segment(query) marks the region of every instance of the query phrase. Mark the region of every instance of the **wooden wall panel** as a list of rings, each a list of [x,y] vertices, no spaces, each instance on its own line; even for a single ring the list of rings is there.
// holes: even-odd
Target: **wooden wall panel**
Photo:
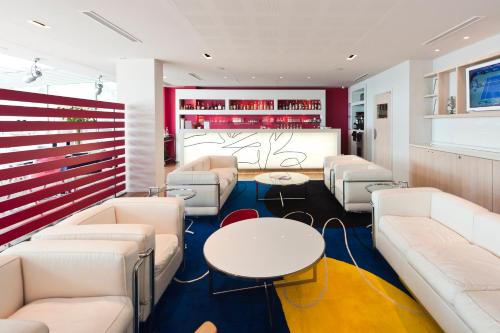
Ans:
[[[496,213],[500,213],[500,161],[493,161],[493,211]]]

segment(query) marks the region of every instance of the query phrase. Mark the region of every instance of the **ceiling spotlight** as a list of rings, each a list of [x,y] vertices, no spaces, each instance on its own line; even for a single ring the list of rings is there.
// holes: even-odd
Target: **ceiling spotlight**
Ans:
[[[95,83],[95,87],[96,91],[95,92],[96,99],[97,101],[97,97],[102,93],[103,87],[103,76],[101,75],[100,74],[96,82]]]
[[[466,40],[470,39],[470,36],[464,36],[463,39]]]
[[[225,76],[222,78],[226,79],[229,77]]]
[[[437,52],[440,52],[440,49],[436,49],[433,51]]]
[[[48,29],[51,27],[39,21],[35,20],[29,20],[28,23],[30,23],[36,26],[41,28]]]
[[[39,58],[35,58],[34,60],[34,64],[32,65],[31,70],[24,79],[25,83],[30,83],[35,81],[40,77],[42,76],[42,72],[38,66],[37,65],[40,59]]]
[[[284,77],[283,76],[279,76],[279,79],[283,79]]]
[[[311,78],[311,76],[307,76],[307,79],[310,80]]]
[[[357,56],[356,54],[352,54],[350,55],[345,59],[349,61],[350,61],[354,60]]]
[[[252,75],[251,79],[255,79],[257,77],[253,76]]]
[[[207,59],[212,59],[212,56],[210,54],[206,53],[204,53],[203,56]]]

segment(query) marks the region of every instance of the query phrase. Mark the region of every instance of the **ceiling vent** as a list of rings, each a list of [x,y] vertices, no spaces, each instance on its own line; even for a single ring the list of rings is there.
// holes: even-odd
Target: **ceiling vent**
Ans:
[[[204,80],[196,74],[194,73],[188,73],[188,75],[189,75],[196,79],[202,81],[200,80]]]
[[[368,76],[370,74],[364,74],[354,79],[354,82],[356,82],[360,81]]]
[[[119,34],[123,37],[127,39],[132,42],[135,42],[142,43],[142,41],[130,33],[111,22],[97,13],[93,11],[83,11],[82,13],[97,22],[111,30]]]
[[[423,46],[428,45],[438,40],[444,39],[445,38],[471,25],[483,19],[485,17],[483,16],[474,16],[453,27],[441,33],[422,43]]]

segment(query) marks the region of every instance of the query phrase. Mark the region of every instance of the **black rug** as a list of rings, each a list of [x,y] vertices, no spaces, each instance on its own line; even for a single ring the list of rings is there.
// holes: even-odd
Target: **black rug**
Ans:
[[[266,208],[276,216],[283,216],[290,212],[301,211],[311,214],[314,218],[314,226],[318,227],[322,227],[327,220],[333,217],[339,218],[345,223],[346,227],[365,226],[371,224],[371,213],[345,213],[341,205],[329,191],[321,180],[314,180],[300,186],[272,186],[264,196],[267,198],[279,198],[279,190],[284,197],[303,197],[307,189],[307,196],[305,200],[285,200],[285,205],[283,209],[280,200],[265,201]],[[291,218],[307,223],[310,221],[309,216],[302,214],[294,214]],[[339,227],[338,223],[330,223],[328,227]]]

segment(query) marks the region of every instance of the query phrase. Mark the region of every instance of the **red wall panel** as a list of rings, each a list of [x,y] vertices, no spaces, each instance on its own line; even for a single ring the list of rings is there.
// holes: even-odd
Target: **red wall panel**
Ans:
[[[124,104],[31,93],[0,89],[0,245],[7,243],[109,197],[124,192],[125,173]]]

